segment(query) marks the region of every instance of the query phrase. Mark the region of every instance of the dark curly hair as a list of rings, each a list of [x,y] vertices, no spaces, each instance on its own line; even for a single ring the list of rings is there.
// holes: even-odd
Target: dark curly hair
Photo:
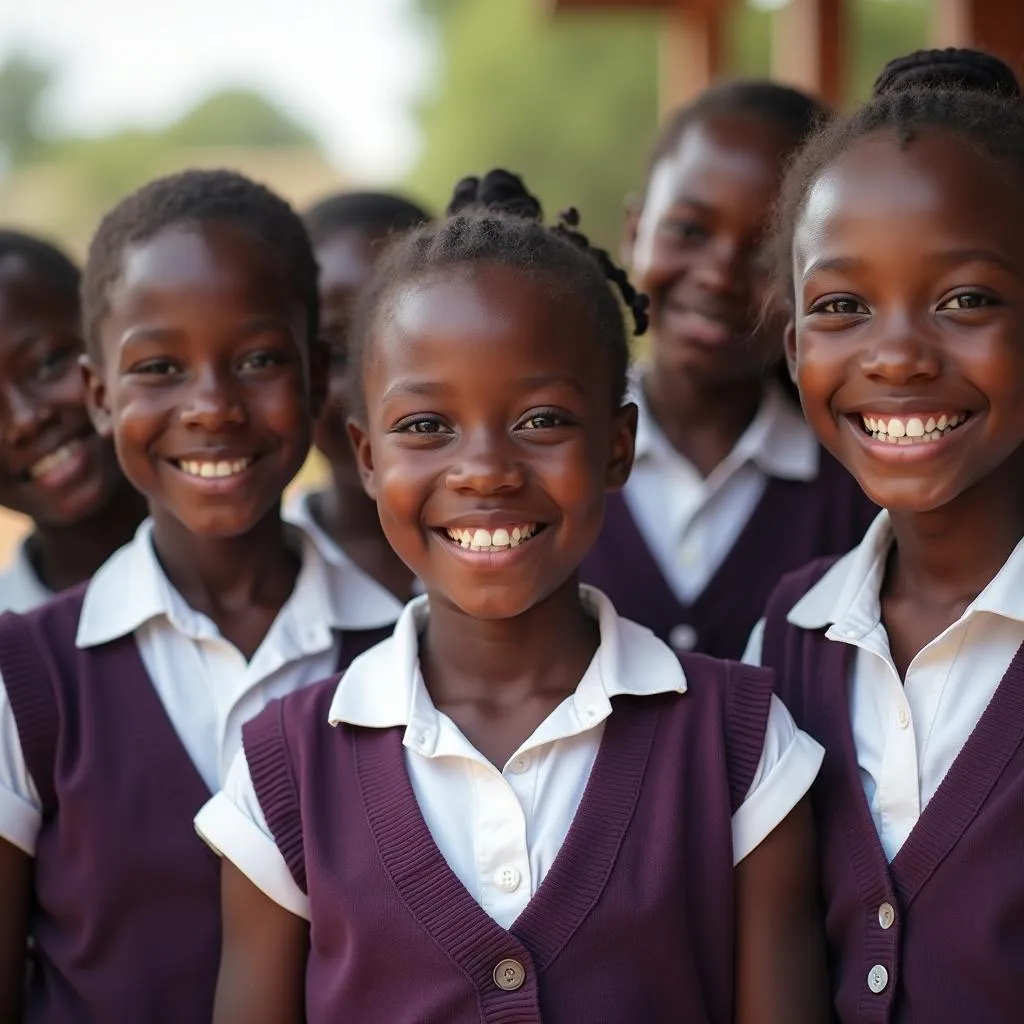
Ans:
[[[215,221],[228,222],[243,227],[280,254],[283,272],[306,310],[310,340],[316,337],[319,326],[318,269],[309,238],[301,218],[282,197],[240,174],[226,170],[190,170],[151,181],[121,201],[104,216],[90,244],[81,286],[83,322],[87,349],[95,358],[100,355],[99,327],[108,310],[109,291],[121,273],[124,252],[129,246],[149,240],[162,230],[173,225]]]
[[[347,229],[360,229],[394,233],[406,231],[429,221],[432,217],[423,207],[397,194],[381,192],[362,191],[335,193],[319,200],[303,213],[303,219],[314,246],[320,246],[335,233]]]
[[[53,244],[39,237],[13,230],[0,230],[0,264],[7,259],[20,261],[32,271],[44,278],[52,291],[68,304],[68,308],[77,310],[79,306],[79,292],[81,273],[78,267],[65,252]]]
[[[455,187],[445,219],[419,228],[396,241],[383,257],[358,304],[350,341],[353,385],[352,408],[358,412],[364,411],[360,365],[382,305],[395,288],[404,282],[434,270],[486,262],[550,280],[553,287],[579,295],[591,311],[596,339],[607,352],[611,363],[613,401],[617,406],[624,394],[630,353],[620,300],[608,285],[613,284],[634,318],[635,334],[642,334],[647,327],[647,299],[634,290],[624,272],[614,264],[606,252],[591,245],[579,229],[579,215],[574,209],[564,212],[554,227],[544,225],[541,204],[525,187],[518,175],[495,169],[484,176],[463,178]]]
[[[971,50],[923,51],[890,63],[876,84],[876,96],[850,117],[832,124],[811,139],[789,169],[777,205],[772,233],[774,294],[789,308],[793,303],[792,246],[794,233],[808,194],[825,169],[862,138],[880,132],[892,132],[903,146],[909,145],[922,130],[938,130],[960,138],[990,159],[994,172],[1003,174],[1019,187],[1024,187],[1024,103],[1008,92],[1006,75],[997,72],[1002,66],[1015,84],[1011,71],[994,57]],[[937,82],[937,88],[921,87],[920,82]]]

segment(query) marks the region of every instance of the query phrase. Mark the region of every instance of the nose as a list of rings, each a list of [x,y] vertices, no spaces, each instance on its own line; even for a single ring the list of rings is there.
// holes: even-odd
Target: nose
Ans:
[[[230,372],[220,372],[214,367],[208,367],[196,376],[182,404],[180,415],[183,424],[189,428],[214,433],[245,423],[247,418],[245,407],[240,395],[240,384]]]
[[[697,284],[706,291],[721,294],[737,293],[742,289],[743,279],[742,268],[743,256],[742,247],[732,239],[716,239],[701,252],[694,267],[694,278]]]
[[[479,431],[464,441],[456,461],[447,474],[446,483],[450,489],[485,495],[506,493],[517,490],[523,486],[525,476],[522,464],[514,447],[514,443],[503,430],[499,436],[488,431]]]
[[[915,324],[912,317],[900,312],[880,321],[873,343],[862,345],[860,363],[862,372],[870,378],[894,386],[900,386],[936,379],[942,372],[941,350],[929,339],[927,330],[923,325]]]
[[[8,382],[0,392],[0,435],[5,442],[14,445],[22,444],[34,437],[53,416],[53,406],[42,394],[30,393],[15,382]]]

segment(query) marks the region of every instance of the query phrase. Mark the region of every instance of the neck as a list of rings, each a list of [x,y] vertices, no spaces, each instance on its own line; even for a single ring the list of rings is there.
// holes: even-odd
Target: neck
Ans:
[[[223,611],[237,612],[246,608],[280,606],[292,590],[298,571],[298,560],[287,544],[279,507],[275,506],[256,526],[238,537],[202,537],[189,532],[178,520],[154,510],[153,541],[157,556],[170,582],[192,608],[209,616],[220,626]]]
[[[642,386],[652,416],[667,440],[706,476],[727,457],[756,415],[764,397],[764,379],[753,378],[716,385],[696,380],[690,375],[678,370],[666,370],[656,365],[643,378]]]
[[[445,601],[431,599],[429,627],[420,644],[421,667],[429,691],[436,704],[467,700],[486,700],[496,704],[515,705],[525,698],[554,691],[573,692],[599,645],[598,624],[584,611],[579,598],[578,582],[575,574],[552,595],[515,618],[495,620],[473,619]]]
[[[343,548],[347,539],[383,536],[376,504],[366,493],[357,477],[352,472],[338,471],[332,473],[331,487],[316,496],[314,514],[318,524]]]
[[[87,519],[68,526],[37,524],[28,541],[29,557],[39,578],[48,589],[57,592],[89,579],[115,551],[129,541],[146,513],[145,500],[123,479],[114,494],[102,509]]]
[[[889,513],[896,542],[885,588],[890,593],[924,596],[932,603],[966,604],[973,600],[996,576],[1024,535],[1024,487],[1021,483],[1024,457],[1017,457],[1006,462],[1006,472],[994,473],[943,507],[927,513]]]

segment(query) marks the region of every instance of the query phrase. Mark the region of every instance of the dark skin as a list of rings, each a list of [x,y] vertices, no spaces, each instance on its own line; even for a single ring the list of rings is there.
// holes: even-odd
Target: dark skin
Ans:
[[[601,528],[606,493],[622,487],[630,469],[635,428],[636,406],[609,407],[609,361],[597,357],[586,304],[577,295],[552,293],[548,283],[518,271],[485,264],[435,273],[402,285],[384,305],[363,368],[366,414],[349,422],[363,479],[377,501],[387,538],[426,586],[432,612],[420,646],[421,668],[432,699],[495,766],[502,766],[559,703],[574,692],[598,646],[599,631],[579,603],[576,568]],[[813,864],[814,835],[809,810],[804,803],[737,869],[738,1024],[816,1024],[824,1019],[825,972]],[[297,1024],[301,1021],[308,925],[262,895],[240,872],[226,864],[223,877],[225,952],[214,1019],[216,1024]],[[515,524],[543,525],[532,537],[504,553],[468,550],[448,538],[447,529],[504,529]]]
[[[821,440],[849,468],[872,499],[890,511],[895,538],[882,592],[882,615],[896,666],[903,677],[916,654],[957,619],[997,573],[1024,534],[1024,242],[1016,228],[1024,211],[1024,197],[1003,171],[964,143],[938,130],[923,130],[905,147],[885,131],[860,140],[826,169],[809,196],[795,236],[795,321],[787,332],[787,351],[798,380],[808,418]],[[923,446],[881,444],[864,430],[863,416],[933,418],[944,412],[968,417],[940,440]]]
[[[154,546],[167,576],[191,607],[212,619],[224,637],[251,658],[294,586],[300,564],[286,545],[280,510],[280,494],[302,465],[310,443],[311,421],[322,395],[324,360],[320,347],[310,345],[305,311],[273,250],[242,227],[210,221],[199,228],[170,227],[124,253],[122,273],[109,295],[109,312],[101,325],[101,359],[86,366],[93,418],[101,434],[114,439],[125,474],[147,498],[154,523]],[[230,474],[212,479],[196,476],[203,466],[228,467]]]
[[[388,233],[380,227],[338,229],[315,249],[320,271],[322,333],[330,347],[330,367],[326,405],[314,428],[314,444],[329,464],[332,487],[309,498],[314,519],[356,565],[404,602],[412,596],[414,576],[392,549],[382,531],[375,503],[367,496],[358,471],[347,430],[349,385],[347,332],[356,298],[369,279]]]
[[[86,393],[78,363],[82,350],[77,296],[55,287],[42,272],[17,255],[0,259],[0,504],[33,519],[34,528],[27,542],[28,555],[41,582],[55,592],[89,579],[111,554],[130,539],[146,511],[144,499],[129,485],[118,465],[112,444],[95,433],[86,408]]]
[[[763,244],[786,159],[794,142],[782,129],[747,115],[718,114],[689,126],[677,146],[653,167],[642,206],[627,219],[625,249],[635,284],[651,298],[650,368],[642,383],[654,419],[671,444],[706,477],[726,458],[755,416],[763,398],[766,368],[781,358],[784,318],[767,304],[768,276]]]

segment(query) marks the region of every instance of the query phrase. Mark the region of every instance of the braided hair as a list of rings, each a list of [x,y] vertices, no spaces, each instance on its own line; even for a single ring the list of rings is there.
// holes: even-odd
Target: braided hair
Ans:
[[[774,291],[777,299],[790,308],[793,302],[792,247],[794,233],[809,193],[827,167],[858,141],[875,133],[892,132],[902,146],[910,145],[921,130],[936,130],[958,137],[989,158],[995,171],[1024,188],[1024,103],[1020,102],[1019,86],[1009,69],[995,58],[970,50],[923,51],[890,63],[879,79],[874,98],[849,118],[829,125],[808,142],[788,171],[777,206],[772,233]],[[921,86],[921,82],[936,82],[936,87]],[[1007,87],[1013,81],[1013,93]]]
[[[625,392],[630,350],[620,303],[609,284],[613,285],[632,316],[635,336],[647,330],[647,297],[638,293],[606,252],[592,245],[579,229],[580,219],[575,208],[563,212],[554,226],[545,226],[540,201],[527,190],[519,175],[498,169],[479,177],[466,177],[457,182],[443,220],[427,224],[399,238],[386,252],[357,305],[350,342],[350,360],[359,370],[378,315],[387,297],[402,283],[435,270],[484,262],[540,276],[581,297],[591,312],[596,339],[607,351],[611,362],[612,400],[618,406]],[[364,411],[361,371],[350,375],[357,392],[352,395],[352,408],[360,412]]]

